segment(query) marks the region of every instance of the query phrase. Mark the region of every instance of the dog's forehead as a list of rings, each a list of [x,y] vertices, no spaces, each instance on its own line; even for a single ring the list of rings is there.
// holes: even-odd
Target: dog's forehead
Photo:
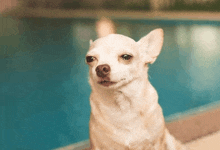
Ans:
[[[105,37],[101,38],[100,38],[95,41],[92,44],[90,48],[90,50],[93,49],[100,49],[100,48],[104,50],[110,50],[108,49],[115,50],[127,50],[132,49],[136,46],[136,42],[132,39],[126,36],[118,34],[111,34]]]

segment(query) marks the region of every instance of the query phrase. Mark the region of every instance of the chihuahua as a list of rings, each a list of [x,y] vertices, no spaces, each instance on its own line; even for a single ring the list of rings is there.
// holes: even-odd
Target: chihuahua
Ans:
[[[89,82],[91,86],[92,92],[90,96],[91,113],[89,126],[90,132],[90,149],[93,150],[186,150],[187,148],[174,138],[165,127],[165,123],[161,107],[158,103],[158,95],[156,91],[149,81],[147,72],[149,67],[148,64],[154,63],[162,48],[164,35],[162,29],[157,29],[152,31],[137,42],[130,38],[119,34],[113,34],[100,38],[95,41],[90,40],[90,48],[86,56],[86,62],[89,66]]]

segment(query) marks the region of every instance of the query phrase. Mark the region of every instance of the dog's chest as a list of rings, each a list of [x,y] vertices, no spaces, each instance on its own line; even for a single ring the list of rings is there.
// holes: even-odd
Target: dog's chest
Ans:
[[[99,95],[94,94],[91,98],[92,104],[94,101],[96,108],[96,116],[94,113],[94,118],[100,126],[101,127],[96,129],[100,131],[98,133],[103,134],[99,137],[103,137],[105,133],[103,129],[107,130],[109,134],[106,138],[114,139],[120,143],[125,143],[123,144],[127,145],[133,144],[138,142],[136,141],[141,141],[146,140],[146,141],[154,139],[157,132],[154,128],[155,124],[149,120],[149,117],[152,116],[148,108],[146,108],[146,102],[142,102],[140,106],[138,105],[138,101],[144,101],[144,99],[138,98],[134,95],[130,95],[118,92],[117,93],[101,94],[97,94]],[[162,126],[158,123],[155,128],[158,128],[158,126]],[[97,117],[101,115],[103,117]]]
[[[145,116],[141,113],[140,112],[140,108],[135,108],[135,107],[131,99],[126,96],[122,94],[115,94],[115,95],[111,97],[105,96],[103,100],[106,101],[110,102],[111,104],[106,106],[106,105],[99,104],[101,112],[104,117],[104,120],[108,120],[110,124],[112,124],[115,129],[115,135],[121,139],[122,140],[126,140],[123,142],[129,142],[138,138],[142,137],[146,138],[150,137],[147,130],[146,129],[147,124],[146,123]],[[123,137],[127,137],[126,139],[122,139]]]
[[[119,92],[118,94],[118,92],[111,95],[102,95],[101,99],[102,99],[100,104],[99,102],[99,106],[102,114],[112,122],[122,123],[124,122],[126,123],[132,120],[136,120],[138,114],[133,104],[132,99]]]
[[[131,109],[132,105],[131,107],[132,104],[131,99],[128,98],[128,97],[121,93],[117,94],[116,93],[114,97],[113,98],[114,103],[115,101],[116,107],[120,110],[118,111],[125,112]]]

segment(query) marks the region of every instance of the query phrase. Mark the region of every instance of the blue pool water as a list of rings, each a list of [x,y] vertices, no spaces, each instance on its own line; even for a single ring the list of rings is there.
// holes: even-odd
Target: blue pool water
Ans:
[[[95,19],[53,19],[39,18],[23,19],[15,21],[10,18],[1,22],[0,51],[0,142],[0,149],[5,150],[13,149],[28,150],[41,150],[52,149],[88,139],[88,126],[90,111],[89,99],[90,89],[88,82],[88,68],[84,62],[85,55],[89,46],[89,40],[97,38],[95,31]],[[220,22],[202,21],[185,21],[145,20],[113,20],[116,25],[118,33],[123,34],[138,40],[155,28],[163,28],[165,33],[165,39],[162,51],[156,62],[150,68],[149,73],[151,82],[158,92],[159,96],[159,101],[166,116],[181,112],[214,102],[219,101],[220,97],[220,31]]]

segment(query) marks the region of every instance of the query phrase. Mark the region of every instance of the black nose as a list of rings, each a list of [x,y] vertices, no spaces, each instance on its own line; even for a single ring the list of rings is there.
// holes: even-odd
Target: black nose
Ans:
[[[100,65],[96,67],[96,73],[98,77],[102,77],[103,78],[107,76],[110,72],[110,66],[106,64],[102,65]]]

